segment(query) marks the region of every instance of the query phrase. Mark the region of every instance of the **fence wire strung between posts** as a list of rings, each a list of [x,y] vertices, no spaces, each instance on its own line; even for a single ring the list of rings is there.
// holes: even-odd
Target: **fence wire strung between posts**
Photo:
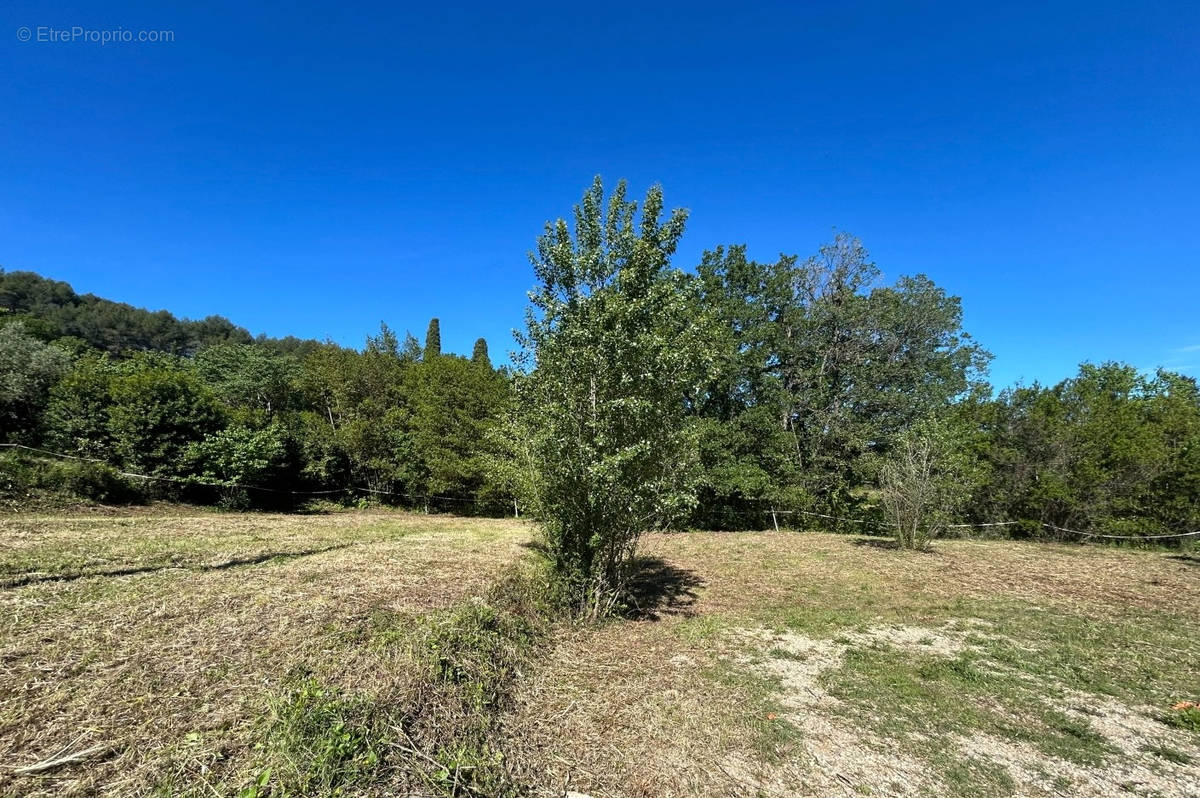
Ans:
[[[167,482],[188,486],[202,486],[218,488],[237,488],[283,495],[304,496],[324,496],[358,492],[372,494],[404,497],[416,501],[426,502],[435,500],[473,504],[480,504],[478,500],[451,496],[431,495],[417,495],[405,492],[383,490],[353,485],[340,488],[324,490],[290,490],[238,483],[208,480],[192,477],[185,478],[148,475],[121,470],[104,459],[86,457],[54,452],[20,444],[8,443],[0,443],[0,448],[19,449],[53,457],[100,464],[114,469],[119,476],[141,480]],[[514,503],[514,512],[519,518],[519,512]]]
[[[220,488],[239,488],[279,494],[301,496],[317,496],[359,492],[369,494],[404,497],[416,501],[445,501],[479,505],[479,500],[457,497],[433,495],[427,496],[395,491],[388,491],[353,485],[330,490],[300,491],[217,481],[207,481],[196,478],[183,478],[147,475],[119,470],[103,459],[85,457],[50,451],[15,443],[0,443],[0,448],[19,449],[53,457],[101,464],[114,468],[120,476],[151,481],[162,481],[185,485],[196,485]],[[1043,528],[1088,538],[1123,541],[1144,541],[1177,539],[1200,536],[1200,530],[1181,533],[1157,535],[1111,535],[1070,529],[1043,522],[1034,522]],[[780,531],[778,516],[801,515],[860,525],[868,523],[864,520],[836,516],[809,511],[769,508],[761,512],[770,515],[775,532]],[[960,523],[946,525],[949,529],[1000,527],[1017,525],[1026,522],[1014,521],[1001,521],[982,523]],[[514,500],[514,515],[520,518],[519,508]],[[733,513],[746,516],[751,514],[734,510]]]
[[[1032,522],[1043,528],[1059,532],[1090,538],[1113,540],[1140,541],[1175,539],[1200,536],[1200,530],[1188,532],[1162,535],[1137,535],[1127,536],[1111,535],[1070,529],[1043,522]],[[748,518],[762,518],[769,515],[774,531],[780,531],[778,516],[801,515],[820,518],[845,523],[861,525],[868,523],[862,519],[849,518],[802,510],[785,510],[774,508],[768,508],[756,513],[734,510],[725,511]],[[1010,521],[976,522],[949,524],[944,527],[948,529],[970,529],[1014,526],[1031,522]]]

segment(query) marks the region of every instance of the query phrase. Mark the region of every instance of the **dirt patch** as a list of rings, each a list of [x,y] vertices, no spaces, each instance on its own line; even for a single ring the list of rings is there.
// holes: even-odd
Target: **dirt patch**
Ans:
[[[751,645],[741,659],[744,666],[778,680],[780,702],[786,709],[785,717],[801,730],[805,743],[802,757],[810,764],[799,784],[817,794],[832,794],[850,785],[873,795],[912,796],[944,792],[927,763],[909,753],[904,742],[873,735],[838,718],[842,702],[823,689],[822,676],[840,667],[851,649],[884,646],[948,659],[973,648],[966,637],[981,633],[970,624],[955,623],[936,630],[913,626],[883,626],[845,633],[833,639],[816,639],[793,633],[778,633],[760,629],[740,632],[736,636]],[[1200,791],[1200,749],[1193,735],[1169,728],[1154,718],[1153,707],[1129,707],[1113,699],[1066,689],[1054,708],[1089,727],[1120,753],[1099,767],[1087,767],[1044,754],[1031,745],[981,733],[955,736],[955,743],[962,753],[1003,767],[1016,786],[1015,795],[1064,795],[1114,798],[1129,795],[1194,798]],[[1181,753],[1193,762],[1174,762],[1154,753],[1165,749]],[[783,795],[774,778],[758,785],[766,794]]]
[[[798,781],[791,781],[792,788],[813,795],[837,794],[866,788],[871,795],[900,796],[931,794],[938,786],[925,762],[908,754],[896,741],[874,737],[835,718],[841,702],[829,694],[822,685],[821,676],[841,666],[847,652],[853,648],[883,645],[948,657],[964,649],[963,634],[911,626],[882,626],[840,634],[836,639],[816,639],[793,633],[779,633],[761,629],[736,632],[735,636],[750,644],[750,654],[737,655],[743,666],[778,680],[782,717],[799,728],[804,744],[799,758],[805,763]],[[754,784],[756,788],[771,795],[790,795],[775,773],[767,781]]]

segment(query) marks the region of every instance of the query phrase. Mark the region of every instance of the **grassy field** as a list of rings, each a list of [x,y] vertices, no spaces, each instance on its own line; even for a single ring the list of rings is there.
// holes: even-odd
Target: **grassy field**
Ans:
[[[806,533],[700,533],[652,535],[646,541],[630,617],[596,626],[559,623],[541,632],[491,608],[495,584],[532,557],[532,529],[521,522],[377,512],[290,516],[146,509],[134,513],[0,517],[0,793],[7,795],[285,795],[490,794],[473,773],[502,772],[505,783],[531,795],[654,796],[912,795],[1200,795],[1200,730],[1173,704],[1200,698],[1200,558],[1188,554],[1032,543],[945,541],[926,554],[893,551],[877,540]],[[421,744],[445,727],[459,730],[436,750]]]

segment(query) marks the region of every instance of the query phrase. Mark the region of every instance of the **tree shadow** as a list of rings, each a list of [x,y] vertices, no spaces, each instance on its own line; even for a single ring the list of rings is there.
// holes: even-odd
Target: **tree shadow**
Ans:
[[[70,572],[46,574],[38,573],[17,574],[0,581],[0,589],[11,589],[33,584],[48,582],[68,582],[91,577],[114,577],[150,573],[167,570],[183,570],[196,572],[219,571],[244,566],[261,564],[272,560],[285,561],[349,547],[353,543],[347,543],[291,552],[267,552],[211,564],[173,564],[134,566],[105,570]]]
[[[624,617],[636,620],[658,620],[664,615],[693,615],[691,607],[698,598],[698,588],[703,587],[704,581],[692,571],[675,566],[660,557],[644,556],[636,558],[631,564],[626,596],[628,607]]]
[[[938,552],[930,545],[920,549],[902,549],[894,538],[870,537],[856,537],[850,541],[855,545],[883,550],[898,551],[910,551],[921,554],[936,555]]]
[[[529,540],[520,543],[519,545],[524,548],[534,551],[544,556],[549,556],[549,549],[544,542],[537,540]]]
[[[1168,559],[1178,561],[1190,566],[1200,567],[1200,555],[1174,554],[1176,555],[1168,555]]]

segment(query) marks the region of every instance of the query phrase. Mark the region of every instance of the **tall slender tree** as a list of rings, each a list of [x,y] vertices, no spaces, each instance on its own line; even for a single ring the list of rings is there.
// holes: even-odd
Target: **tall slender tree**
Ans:
[[[487,343],[485,338],[480,337],[475,342],[472,355],[472,359],[475,363],[488,366],[490,369],[491,363]]]
[[[427,361],[433,359],[441,355],[440,321],[435,317],[430,320],[427,330],[425,344],[424,357]]]

